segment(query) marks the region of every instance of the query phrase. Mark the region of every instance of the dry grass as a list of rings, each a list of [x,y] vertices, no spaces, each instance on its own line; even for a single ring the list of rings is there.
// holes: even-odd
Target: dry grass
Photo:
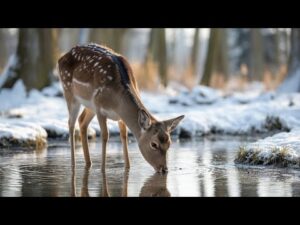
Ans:
[[[159,79],[157,71],[157,65],[153,62],[147,62],[146,66],[140,63],[131,63],[131,68],[132,66],[133,73],[137,81],[138,85],[139,88],[145,90],[153,90],[157,89]]]
[[[280,146],[272,147],[270,151],[271,151],[269,157],[263,157],[262,155],[258,155],[261,153],[262,149],[258,148],[248,149],[244,146],[240,146],[237,155],[235,159],[235,163],[240,163],[252,165],[272,165],[282,167],[295,166],[299,167],[300,165],[300,158],[294,159],[296,158],[291,158],[290,151],[292,150],[287,146]]]
[[[16,147],[32,149],[40,150],[46,148],[47,146],[47,139],[41,136],[37,136],[35,140],[21,140],[13,138],[2,138],[0,141],[0,147],[7,148]]]
[[[250,83],[249,76],[249,70],[246,64],[242,64],[239,71],[235,74],[229,74],[227,80],[224,75],[219,73],[213,73],[210,82],[210,86],[214,88],[221,89],[227,92],[242,91],[246,90],[246,89]],[[158,64],[152,61],[148,61],[146,64],[135,62],[131,62],[131,66],[132,68],[140,89],[154,91],[160,88],[160,80],[158,72]],[[168,70],[168,80],[176,81],[181,84],[185,86],[189,89],[191,89],[198,84],[198,75],[195,75],[191,67],[189,66],[182,70],[175,65],[169,65]],[[282,82],[285,78],[287,74],[287,66],[282,64],[276,72],[266,69],[264,73],[261,81],[264,83],[266,91],[275,90]]]

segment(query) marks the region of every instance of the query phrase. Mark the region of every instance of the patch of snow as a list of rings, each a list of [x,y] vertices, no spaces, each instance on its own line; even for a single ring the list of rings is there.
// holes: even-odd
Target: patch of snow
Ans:
[[[270,165],[276,165],[285,166],[300,167],[300,128],[296,128],[289,132],[282,132],[250,144],[246,146],[242,146],[236,158],[236,162],[241,163],[257,164]]]
[[[6,146],[4,142],[9,141],[8,146],[12,144],[20,145],[19,144],[27,146],[27,143],[32,146],[32,143],[42,142],[42,144],[46,144],[47,142],[47,133],[40,125],[33,123],[15,120],[10,120],[8,124],[7,122],[1,119],[0,122],[0,146],[2,145]]]
[[[61,84],[58,82],[53,83],[51,86],[50,86],[43,89],[42,92],[45,96],[55,97],[56,96],[62,95],[63,92]]]
[[[196,87],[190,91],[186,89],[153,93],[147,92],[141,92],[141,97],[142,101],[148,110],[159,120],[164,120],[176,117],[182,115],[186,116],[179,124],[173,134],[180,137],[193,137],[213,134],[246,135],[256,133],[279,132],[300,128],[300,93],[282,94],[271,92],[261,92],[259,85],[253,85],[254,90],[249,90],[244,93],[235,93],[225,97],[222,92],[209,88],[201,86]],[[47,131],[49,137],[53,137],[68,138],[68,113],[66,103],[63,97],[58,97],[57,92],[60,87],[58,82],[40,92],[36,90],[30,91],[26,97],[25,87],[21,81],[18,81],[12,90],[3,90],[0,94],[0,118],[3,123],[8,124],[18,119],[20,121],[37,124]],[[119,135],[118,123],[114,121],[108,120],[108,128],[111,135]],[[90,127],[92,132],[96,132],[97,136],[100,135],[100,129],[96,116],[92,121]],[[176,99],[176,103],[169,103]],[[179,91],[178,95],[173,94]]]
[[[286,78],[282,84],[278,87],[277,91],[280,93],[288,93],[299,92],[300,90],[300,71],[299,69],[293,72],[290,76]]]
[[[0,93],[0,103],[1,101],[0,108],[0,112],[3,111],[8,110],[8,109],[20,106],[26,101],[26,89],[24,85],[22,80],[18,80],[14,85],[12,89],[2,89]]]

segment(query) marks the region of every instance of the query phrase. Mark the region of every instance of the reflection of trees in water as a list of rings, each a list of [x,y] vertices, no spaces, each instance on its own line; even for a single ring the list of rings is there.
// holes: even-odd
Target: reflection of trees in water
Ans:
[[[214,182],[215,182],[213,175],[213,168],[208,168],[211,167],[212,163],[213,156],[211,150],[211,142],[204,139],[203,149],[202,160],[202,164],[209,170],[205,170],[204,174],[203,175],[203,188],[204,196],[209,197],[213,197],[215,194],[215,186]]]
[[[227,176],[228,192],[228,196],[231,197],[239,197],[241,194],[238,170],[237,168],[233,166],[229,166],[229,167],[227,170]],[[226,151],[227,155],[227,164],[231,165],[234,163],[233,161],[236,155],[236,153],[235,152],[231,150],[228,150]]]

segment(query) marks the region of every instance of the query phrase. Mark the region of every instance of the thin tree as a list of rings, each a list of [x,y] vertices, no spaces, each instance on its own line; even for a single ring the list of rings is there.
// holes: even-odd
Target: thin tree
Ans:
[[[165,87],[166,87],[168,83],[167,64],[167,52],[166,37],[166,33],[165,29],[161,28],[153,28],[152,30],[151,28],[149,35],[149,39],[147,48],[147,52],[145,56],[144,63],[146,70],[146,77],[149,77],[149,71],[148,64],[149,62],[153,62],[157,64],[158,66],[158,71],[160,79],[161,84]]]
[[[263,42],[262,36],[261,29],[253,28],[255,29],[251,29],[250,34],[251,38],[251,49],[250,68],[250,79],[253,80],[262,80],[263,75],[264,71],[264,62],[263,45],[262,40]]]
[[[225,78],[223,79],[226,80],[228,79],[228,64],[229,66],[228,57],[228,53],[227,34],[227,29],[221,28],[223,29],[218,29],[219,34],[218,41],[219,43],[216,45],[218,46],[217,53],[216,58],[217,56],[216,63],[216,70],[217,74],[221,75]]]
[[[278,90],[284,92],[299,92],[300,90],[300,29],[298,28],[292,28],[291,33],[291,44],[289,60],[288,67],[288,74],[282,85],[280,86]]]
[[[191,62],[190,64],[191,68],[191,72],[193,76],[196,76],[197,70],[197,66],[199,62],[199,39],[200,29],[198,28],[196,28],[195,31],[193,38],[193,44],[191,54]]]
[[[209,86],[212,73],[214,72],[214,67],[216,59],[218,47],[220,47],[218,45],[220,36],[220,32],[219,29],[215,28],[212,28],[210,32],[207,54],[205,63],[203,75],[201,81],[200,80],[201,85],[204,85]]]
[[[166,33],[165,29],[158,29],[158,58],[159,68],[159,72],[161,83],[164,87],[166,87],[168,83],[167,64],[167,52],[166,37]]]

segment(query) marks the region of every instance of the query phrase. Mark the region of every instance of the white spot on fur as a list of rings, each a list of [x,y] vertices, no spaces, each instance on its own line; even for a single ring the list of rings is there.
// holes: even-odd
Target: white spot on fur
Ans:
[[[70,86],[72,84],[69,82],[67,82],[67,86]]]
[[[102,72],[105,74],[108,72],[106,71]]]
[[[108,65],[108,68],[112,67],[110,66],[112,65]]]
[[[106,77],[110,80],[114,79],[110,76]]]
[[[96,62],[94,65],[95,68],[99,63],[100,62]]]
[[[101,56],[97,58],[100,60],[103,58]]]
[[[104,69],[100,69],[100,72],[104,71],[102,70]]]
[[[90,87],[90,84],[85,82],[80,81],[74,78],[73,79],[74,82],[83,86]]]

